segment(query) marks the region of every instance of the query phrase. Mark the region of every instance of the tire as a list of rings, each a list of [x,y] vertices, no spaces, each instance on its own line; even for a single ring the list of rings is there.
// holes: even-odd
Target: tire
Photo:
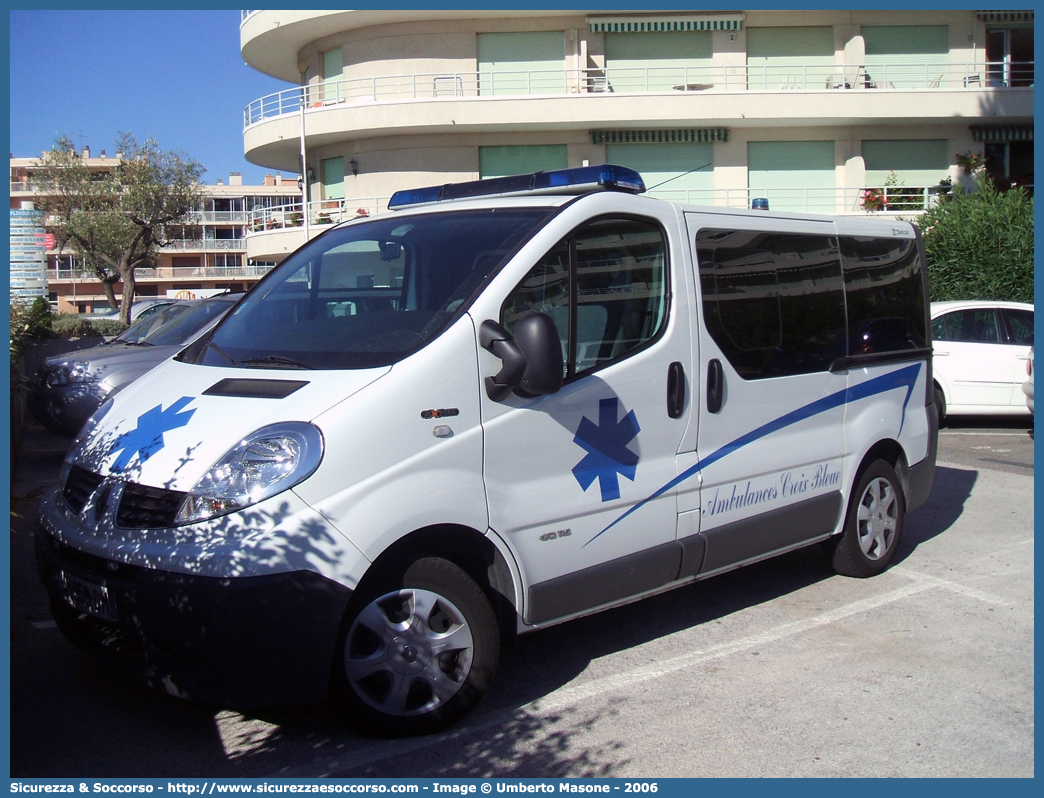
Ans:
[[[348,607],[335,653],[332,682],[335,698],[360,722],[361,731],[383,737],[411,736],[439,732],[457,722],[475,706],[487,690],[495,672],[499,655],[498,623],[486,594],[463,570],[443,558],[430,557],[414,561],[398,577],[383,575],[356,593]]]
[[[944,394],[938,384],[934,384],[933,399],[937,412],[939,427],[942,428],[946,406]]]
[[[863,471],[852,493],[843,531],[836,539],[832,560],[833,569],[839,574],[859,578],[874,576],[884,571],[893,559],[900,541],[905,513],[905,498],[895,470],[886,461],[878,460],[873,462]]]

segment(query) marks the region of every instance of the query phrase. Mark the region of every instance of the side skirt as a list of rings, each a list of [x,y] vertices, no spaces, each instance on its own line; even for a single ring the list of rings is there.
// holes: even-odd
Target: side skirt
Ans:
[[[829,537],[836,529],[842,505],[841,492],[834,492],[673,542],[658,546],[534,585],[530,588],[525,621],[519,628],[520,633],[629,603],[699,580],[815,543]]]

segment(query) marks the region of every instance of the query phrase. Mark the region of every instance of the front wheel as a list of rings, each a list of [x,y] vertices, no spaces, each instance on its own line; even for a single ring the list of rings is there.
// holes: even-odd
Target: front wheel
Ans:
[[[833,552],[833,567],[838,574],[862,578],[877,575],[885,570],[894,557],[900,540],[905,512],[905,501],[901,485],[894,469],[884,460],[876,460],[866,468],[857,482],[851,498],[843,532],[836,540]]]
[[[334,690],[352,713],[363,721],[363,730],[381,736],[404,736],[433,733],[454,724],[476,705],[491,683],[499,655],[499,634],[496,619],[485,593],[465,572],[447,560],[433,557],[415,560],[398,579],[380,579],[354,597],[348,609],[334,665]]]

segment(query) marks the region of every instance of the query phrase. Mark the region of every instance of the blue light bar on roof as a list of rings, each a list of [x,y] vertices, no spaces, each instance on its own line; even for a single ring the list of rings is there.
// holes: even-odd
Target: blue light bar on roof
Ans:
[[[645,185],[639,173],[632,169],[616,165],[601,165],[540,172],[399,191],[393,194],[387,206],[392,210],[409,206],[447,200],[489,196],[529,195],[536,194],[577,194],[600,190],[614,190],[637,194],[645,191]]]

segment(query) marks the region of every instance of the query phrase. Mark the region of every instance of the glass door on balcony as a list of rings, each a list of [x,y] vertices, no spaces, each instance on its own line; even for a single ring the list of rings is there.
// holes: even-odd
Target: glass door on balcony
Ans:
[[[1034,82],[1033,69],[1034,52],[1033,29],[1031,25],[1000,28],[992,28],[987,29],[986,56],[988,62],[987,85],[994,87],[1019,87],[1032,86]]]
[[[748,143],[748,183],[750,199],[765,198],[769,200],[771,210],[831,213],[836,211],[835,166],[834,141],[769,141]]]
[[[791,27],[747,28],[747,89],[752,90],[804,89],[818,89],[842,86],[847,82],[843,66],[834,66],[833,28],[824,27]],[[854,81],[857,64],[850,77]]]
[[[675,201],[699,204],[713,204],[713,143],[611,143],[606,146],[606,162],[635,169],[641,174],[650,196]]]
[[[480,172],[481,179],[514,175],[567,168],[567,145],[520,145],[518,146],[488,146],[479,148]]]
[[[607,76],[607,90],[613,92],[677,91],[713,88],[716,82],[712,67],[711,31],[654,31],[648,32],[605,33],[605,61]]]
[[[912,210],[925,210],[940,181],[948,176],[951,156],[948,139],[932,139],[928,140],[863,140],[862,153],[864,161],[866,188],[874,191],[881,190],[881,210],[895,211]]]
[[[344,173],[344,159],[342,155],[334,158],[321,159],[320,164],[320,175],[322,183],[322,196],[323,200],[340,199],[345,198]]]
[[[949,45],[949,25],[901,25],[897,26],[862,26],[861,31],[865,45],[865,69],[870,83],[887,88],[927,88],[954,87],[948,79]],[[963,73],[955,86],[963,86]]]
[[[343,75],[343,53],[340,47],[321,53],[322,71],[322,85],[318,99],[320,103],[324,102],[335,101],[342,98],[340,85]]]
[[[544,32],[488,33],[477,35],[477,48],[479,75],[479,94],[483,96],[539,94],[565,94],[565,39],[563,31]]]

